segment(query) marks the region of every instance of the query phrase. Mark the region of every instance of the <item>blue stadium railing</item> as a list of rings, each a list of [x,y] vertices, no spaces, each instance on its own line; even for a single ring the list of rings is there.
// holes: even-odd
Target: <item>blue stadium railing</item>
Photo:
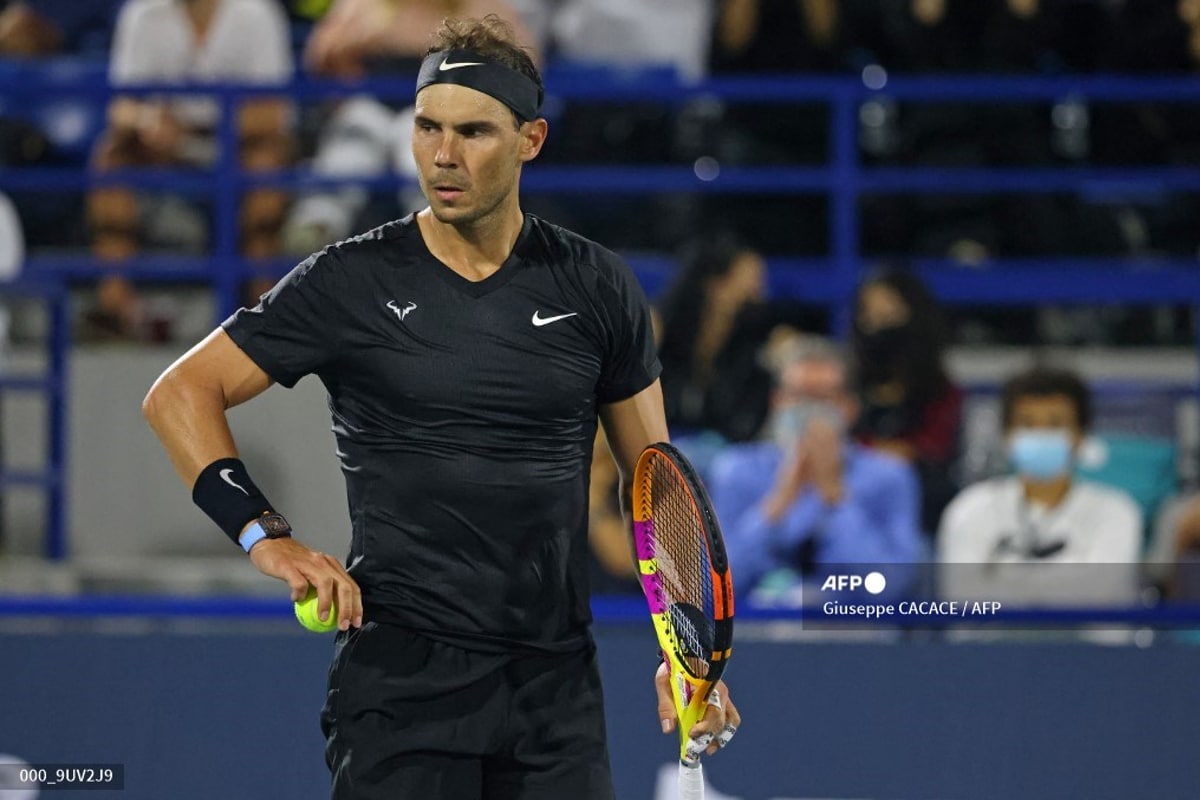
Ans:
[[[189,619],[287,621],[294,618],[293,604],[287,599],[241,596],[175,596],[129,595],[34,596],[0,596],[0,618],[94,619],[98,618]],[[1132,608],[1082,607],[1003,609],[985,618],[974,618],[966,624],[997,629],[1072,629],[1080,625],[1138,626],[1161,630],[1200,630],[1200,604],[1181,603]],[[873,627],[920,630],[953,629],[963,622],[952,618],[940,620],[928,615],[906,621],[895,615],[882,621],[848,616],[834,622],[815,605],[802,608],[754,607],[743,603],[736,612],[738,622],[787,621],[815,623],[815,629],[835,627],[848,630]],[[597,623],[645,623],[645,602],[639,595],[593,596],[592,611]]]
[[[861,164],[857,142],[859,105],[869,99],[1010,103],[1072,101],[1200,103],[1200,78],[1108,76],[1040,77],[899,77],[790,77],[716,78],[688,84],[660,71],[634,72],[552,69],[546,73],[549,101],[637,101],[679,105],[700,97],[763,104],[822,102],[829,105],[830,147],[826,164],[810,166],[728,166],[702,176],[690,166],[532,166],[523,179],[524,192],[597,193],[672,192],[822,194],[829,200],[829,253],[823,258],[769,259],[772,290],[829,308],[833,331],[843,334],[849,327],[852,297],[865,265],[861,249],[859,198],[874,193],[998,193],[1200,191],[1200,168],[1161,167],[1149,168],[970,168],[872,167]],[[250,276],[280,273],[288,264],[251,264],[238,256],[237,207],[239,195],[250,186],[270,185],[295,190],[351,184],[394,190],[405,184],[399,176],[382,176],[369,180],[320,178],[302,169],[248,175],[241,172],[236,160],[236,132],[230,108],[249,97],[284,93],[302,102],[366,92],[397,101],[411,96],[411,81],[374,79],[349,84],[299,80],[286,86],[172,85],[121,87],[124,94],[212,94],[225,110],[219,126],[220,158],[211,173],[163,169],[113,172],[100,177],[75,168],[0,169],[0,191],[80,191],[100,185],[128,185],[210,195],[215,209],[212,253],[206,258],[138,258],[121,265],[122,272],[142,282],[206,282],[215,288],[221,317],[237,308],[240,285]],[[1125,259],[1050,258],[988,261],[969,269],[942,259],[916,259],[913,264],[945,303],[970,305],[1167,303],[1200,304],[1200,272],[1194,259],[1140,257]],[[66,555],[63,502],[63,417],[62,365],[67,344],[65,318],[52,341],[51,369],[42,387],[51,399],[50,467],[41,475],[0,475],[5,484],[39,482],[55,494],[46,552],[53,559]],[[19,103],[44,102],[47,97],[76,97],[101,105],[115,93],[99,70],[0,70],[0,98]],[[88,257],[30,257],[25,266],[25,282],[53,296],[72,281],[94,280],[101,272]],[[633,255],[629,259],[652,296],[660,289],[672,270],[669,258]],[[35,388],[11,381],[0,388]]]

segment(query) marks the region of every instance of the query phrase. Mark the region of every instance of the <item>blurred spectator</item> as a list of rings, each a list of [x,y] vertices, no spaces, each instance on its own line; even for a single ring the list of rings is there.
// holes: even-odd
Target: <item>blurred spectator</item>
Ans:
[[[844,18],[848,5],[835,0],[720,0],[710,45],[710,65],[715,74],[829,73],[845,68],[844,51],[848,37]],[[826,158],[829,121],[827,103],[799,103],[769,106],[738,103],[727,105],[715,123],[720,125],[715,156],[722,163],[820,162]]]
[[[1094,68],[1098,45],[1103,32],[1104,11],[1101,4],[1074,0],[985,0],[983,13],[987,19],[980,32],[981,38],[979,53],[980,65],[984,71],[1009,73],[1016,72],[1032,72],[1055,73],[1065,71],[1090,71]]]
[[[858,385],[862,410],[853,434],[865,444],[891,453],[914,465],[921,480],[923,531],[933,537],[942,512],[958,489],[953,472],[958,453],[962,414],[963,393],[946,375],[942,354],[948,342],[940,308],[932,294],[914,273],[889,267],[864,280],[858,292],[852,346],[858,372]]]
[[[1054,54],[1059,28],[1040,0],[992,0],[986,3],[957,0],[912,0],[882,6],[876,55],[887,72],[1042,72],[1063,61]],[[864,238],[867,251],[877,253],[905,252],[977,263],[991,257],[1063,254],[1072,249],[1071,204],[1067,198],[1041,194],[1023,197],[956,194],[915,197],[882,196],[868,200],[864,213]],[[1001,166],[1047,166],[1055,163],[1051,134],[1051,110],[1043,105],[914,102],[898,105],[883,98],[864,105],[864,140],[870,159],[921,166],[978,167]]]
[[[1195,0],[1130,0],[1114,7],[1107,43],[1099,50],[1102,69],[1112,72],[1161,74],[1166,73],[1196,73],[1200,63],[1200,3]],[[1200,128],[1194,103],[1149,102],[1101,103],[1093,104],[1091,129],[1092,161],[1103,164],[1136,165],[1200,164]],[[1119,192],[1105,198],[1131,253],[1170,253],[1190,257],[1195,255],[1199,243],[1195,223],[1200,207],[1195,192]]]
[[[430,42],[430,35],[446,17],[479,18],[494,13],[513,26],[519,40],[531,46],[535,44],[519,16],[506,0],[336,0],[331,9],[314,28],[305,46],[305,66],[312,73],[334,77],[355,78],[390,70],[414,71]]]
[[[690,81],[704,77],[712,12],[711,0],[660,0],[650,3],[635,0],[520,0],[517,4],[534,28],[548,34],[547,50],[553,58],[555,75],[573,82],[620,79],[629,82],[669,80],[679,75]],[[563,103],[552,97],[546,111],[555,132],[540,157],[545,164],[661,164],[676,161],[675,128],[681,105],[651,98],[614,100],[576,99]],[[663,185],[661,192],[539,194],[531,197],[528,210],[572,228],[619,251],[639,249],[663,250],[696,231],[695,204]]]
[[[275,84],[290,79],[293,67],[286,16],[274,0],[129,0],[120,12],[110,64],[110,79],[115,86],[166,81],[226,81]],[[115,99],[109,108],[109,125],[93,154],[93,170],[100,172],[137,166],[212,167],[219,153],[215,133],[221,108],[213,98],[126,96]],[[115,264],[138,253],[140,235],[147,244],[201,252],[207,240],[207,221],[198,209],[175,197],[148,203],[144,194],[127,188],[107,187],[93,190],[88,199],[89,221],[93,230],[93,253],[101,260]],[[291,158],[290,105],[283,99],[257,98],[244,102],[237,112],[241,168],[251,171],[278,169]],[[249,258],[268,258],[279,253],[279,230],[287,200],[280,190],[258,189],[245,193],[239,217],[243,251]],[[141,335],[144,311],[129,281],[112,273],[99,285],[97,309],[89,316],[93,335]]]
[[[0,192],[0,286],[14,279],[19,275],[24,257],[24,242],[22,229],[15,208],[6,195]],[[0,302],[0,376],[5,372],[4,358],[7,347],[9,322],[8,309]],[[0,486],[0,546],[4,539],[4,489]],[[4,471],[4,426],[0,423],[0,472]],[[2,405],[0,405],[0,417],[2,417]]]
[[[115,16],[122,0],[17,0],[6,4],[0,3],[0,55],[26,58],[62,54],[107,55],[110,44]]]
[[[556,57],[570,61],[626,68],[659,65],[669,65],[685,78],[696,79],[705,75],[708,47],[707,36],[712,20],[711,3],[694,0],[658,0],[650,4],[639,0],[559,0],[552,17],[550,28]]]
[[[492,13],[513,26],[518,41],[533,43],[531,35],[507,0],[339,0],[313,30],[305,47],[305,67],[315,75],[348,79],[396,73],[414,74],[429,44],[431,34],[445,17],[482,18]],[[410,98],[383,101],[367,95],[354,95],[334,105],[322,126],[311,167],[316,174],[329,177],[372,177],[394,171],[415,181],[416,169],[411,154],[412,115]],[[292,256],[303,256],[376,223],[362,216],[370,211],[371,192],[363,188],[353,186],[304,194],[293,206],[284,225],[284,249]],[[400,195],[401,214],[425,204],[418,190]]]
[[[766,417],[771,378],[759,363],[758,354],[772,329],[774,312],[766,303],[766,269],[764,260],[757,252],[726,234],[695,240],[682,256],[676,278],[659,304],[664,328],[658,355],[663,367],[662,382],[667,419],[674,441],[687,452],[703,475],[711,454],[725,443],[750,440],[759,432]]]
[[[842,68],[842,50],[846,39],[843,22],[844,4],[834,0],[721,0],[717,14],[710,59],[715,72],[827,72]]]
[[[714,459],[709,481],[713,502],[720,519],[738,591],[769,602],[822,568],[853,564],[915,565],[923,549],[919,524],[919,491],[915,472],[902,461],[852,442],[846,435],[858,416],[858,401],[849,387],[845,360],[833,344],[815,337],[798,337],[779,347],[775,365],[776,385],[768,427],[772,439],[762,443],[732,445]],[[900,590],[904,582],[891,570],[888,585]]]
[[[1200,603],[1200,494],[1191,492],[1177,496],[1165,503],[1157,516],[1146,558],[1146,574],[1169,599],[1182,602]]]
[[[1171,594],[1174,599],[1191,603],[1200,603],[1200,498],[1193,497],[1182,508],[1174,528],[1174,541],[1175,569],[1172,577]]]
[[[24,241],[20,221],[14,206],[7,196],[0,192],[0,282],[14,279],[19,273],[24,257]]]
[[[1122,491],[1072,477],[1075,456],[1091,421],[1091,397],[1081,379],[1069,371],[1039,367],[1012,377],[1004,387],[1002,405],[1005,444],[1015,475],[988,479],[965,489],[946,509],[938,536],[939,585],[942,596],[953,599],[998,600],[1010,605],[1127,605],[1138,601],[1142,526],[1139,507]]]
[[[711,36],[710,65],[714,73],[744,76],[795,73],[822,74],[848,69],[848,50],[858,31],[856,8],[863,4],[838,0],[720,0]],[[691,127],[683,130],[685,141],[701,139],[708,147],[697,149],[696,156],[709,156],[721,164],[821,164],[830,158],[829,129],[831,112],[827,102],[752,103],[738,102],[716,104],[704,98],[690,107]],[[774,244],[767,231],[787,231],[788,241],[780,250],[821,252],[828,223],[825,204],[817,197],[798,195],[783,203],[751,195],[732,203],[720,195],[697,198],[701,220],[723,220],[741,230],[754,232],[755,239],[771,249]]]
[[[879,32],[875,47],[880,63],[890,71],[903,72],[969,72],[977,65],[980,30],[986,21],[976,0],[897,0],[879,4]]]

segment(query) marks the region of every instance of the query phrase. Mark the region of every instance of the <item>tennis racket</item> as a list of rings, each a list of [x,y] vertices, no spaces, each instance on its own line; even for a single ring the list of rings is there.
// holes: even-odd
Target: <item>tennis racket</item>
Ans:
[[[679,719],[680,749],[679,799],[700,800],[705,795],[700,755],[710,741],[692,743],[687,731],[702,719],[715,686],[732,651],[733,590],[723,541],[710,499],[687,459],[669,443],[650,444],[641,454],[635,467],[633,489],[634,537],[641,583],[661,649],[668,665],[672,694]]]

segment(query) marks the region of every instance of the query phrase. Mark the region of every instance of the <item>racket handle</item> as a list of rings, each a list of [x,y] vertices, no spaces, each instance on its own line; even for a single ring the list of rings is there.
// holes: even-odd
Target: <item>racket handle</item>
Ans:
[[[702,764],[698,761],[692,767],[681,762],[679,767],[678,786],[678,800],[704,800],[705,792]]]

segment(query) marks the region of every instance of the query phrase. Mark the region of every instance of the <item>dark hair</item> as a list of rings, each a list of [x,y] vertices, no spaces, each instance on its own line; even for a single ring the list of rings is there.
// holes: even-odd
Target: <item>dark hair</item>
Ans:
[[[739,254],[752,249],[730,232],[718,232],[688,244],[680,254],[678,271],[660,303],[663,333],[659,349],[660,358],[665,362],[690,364],[705,307],[707,285],[713,278],[720,278],[729,273]]]
[[[932,293],[920,278],[902,266],[888,265],[875,270],[860,284],[857,295],[852,340],[852,351],[858,371],[858,381],[863,388],[896,380],[903,385],[909,402],[918,407],[940,396],[949,382],[943,364],[943,354],[948,336],[941,307]],[[908,340],[904,351],[889,364],[869,357],[864,346],[865,335],[858,322],[857,307],[867,287],[886,286],[896,292],[909,309]]]
[[[463,18],[447,18],[434,34],[432,43],[424,55],[455,50],[469,50],[498,62],[520,73],[534,82],[540,93],[544,91],[544,85],[540,74],[527,48],[520,45],[512,26],[496,14],[488,14],[481,19]],[[521,121],[517,118],[518,128]]]
[[[1022,398],[1061,395],[1069,398],[1075,410],[1077,421],[1081,430],[1088,430],[1092,421],[1091,395],[1085,383],[1075,372],[1065,369],[1042,366],[1037,366],[1010,378],[1004,385],[1002,395],[1002,419],[1005,430],[1010,427],[1016,403]]]

